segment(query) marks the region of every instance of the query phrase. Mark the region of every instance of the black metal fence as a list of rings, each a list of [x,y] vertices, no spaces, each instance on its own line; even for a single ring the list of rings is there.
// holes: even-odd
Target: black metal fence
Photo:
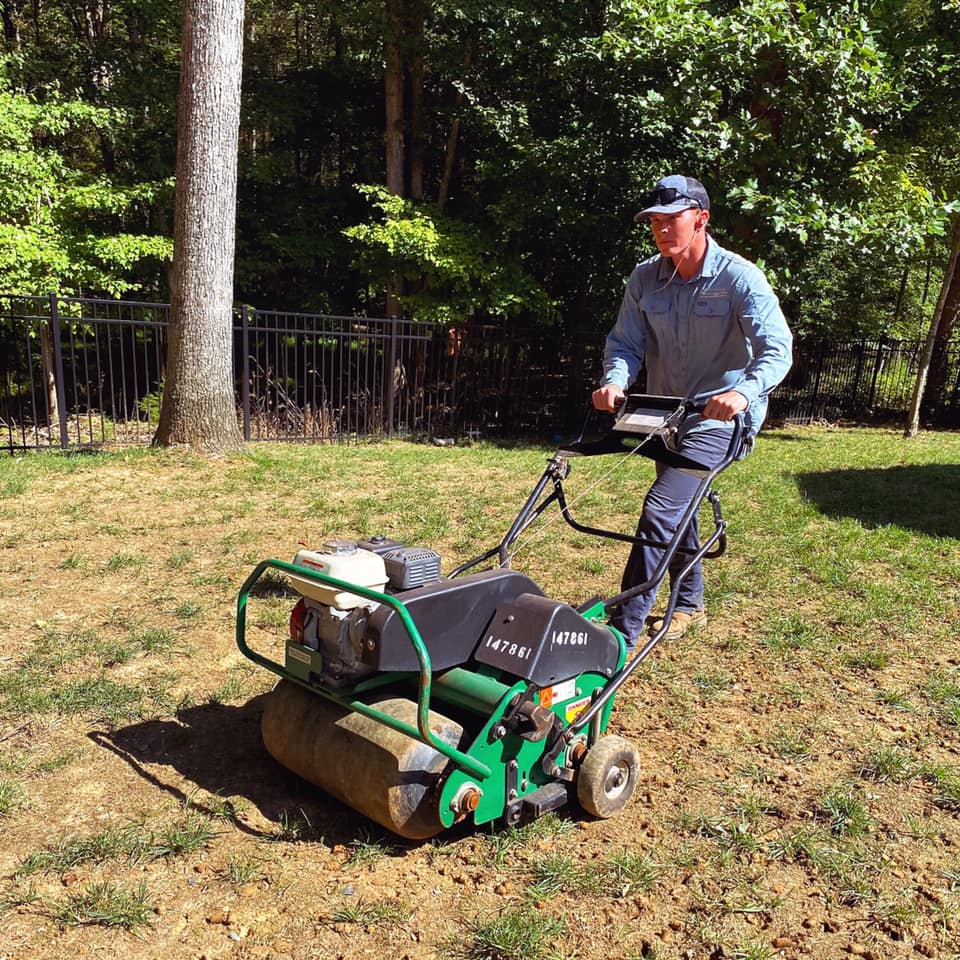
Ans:
[[[239,307],[234,316],[234,358],[238,412],[244,436],[250,440],[347,441],[386,436],[533,436],[559,440],[578,430],[601,367],[602,337],[571,337],[560,328],[524,330],[504,325],[469,324],[446,326],[403,320],[282,313]],[[50,297],[0,296],[0,447],[11,449],[150,443],[155,431],[163,388],[168,304]],[[922,344],[902,341],[839,343],[798,341],[791,373],[771,402],[772,420],[903,419],[909,406]],[[938,358],[946,371],[946,385],[936,405],[926,411],[928,422],[938,426],[960,426],[960,346],[954,344],[948,357]]]

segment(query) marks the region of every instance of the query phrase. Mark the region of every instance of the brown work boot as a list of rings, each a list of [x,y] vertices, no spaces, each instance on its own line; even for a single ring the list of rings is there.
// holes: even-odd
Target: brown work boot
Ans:
[[[705,610],[695,611],[677,611],[673,614],[669,627],[664,635],[663,639],[671,640],[680,638],[691,632],[697,631],[706,625],[707,617]],[[657,633],[663,626],[663,618],[655,618],[650,625],[650,635]]]

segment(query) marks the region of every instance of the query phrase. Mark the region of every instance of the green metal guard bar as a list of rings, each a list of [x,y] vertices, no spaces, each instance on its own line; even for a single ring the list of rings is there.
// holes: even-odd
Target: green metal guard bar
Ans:
[[[245,656],[282,678],[295,682],[337,704],[369,717],[432,747],[470,774],[481,780],[491,777],[490,768],[439,739],[429,728],[429,712],[432,684],[432,668],[429,655],[416,625],[402,601],[390,595],[331,577],[316,570],[276,559],[268,559],[260,562],[244,582],[238,595],[236,637],[237,646]],[[251,649],[246,642],[246,611],[249,593],[255,584],[269,567],[342,590],[392,607],[398,614],[409,636],[420,664],[416,728],[360,701],[341,698],[331,692],[308,684],[291,675],[283,666]]]

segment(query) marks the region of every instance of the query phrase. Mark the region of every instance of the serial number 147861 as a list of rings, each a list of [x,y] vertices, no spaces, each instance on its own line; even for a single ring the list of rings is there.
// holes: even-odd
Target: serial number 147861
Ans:
[[[524,645],[498,638],[491,634],[485,643],[485,647],[505,656],[520,660],[526,660],[530,658],[532,651],[532,647]]]

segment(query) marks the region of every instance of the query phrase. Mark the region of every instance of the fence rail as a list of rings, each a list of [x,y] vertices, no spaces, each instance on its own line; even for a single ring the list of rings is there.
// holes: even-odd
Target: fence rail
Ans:
[[[524,330],[498,325],[441,326],[406,320],[285,313],[240,307],[235,310],[233,349],[238,416],[245,439],[256,441],[342,442],[388,436],[532,436],[561,439],[578,430],[601,369],[602,337],[574,337],[557,328]],[[0,447],[13,451],[32,448],[146,444],[153,440],[164,380],[169,306],[163,303],[0,295]],[[770,419],[784,421],[905,418],[923,344],[888,340],[839,343],[800,340],[796,343],[794,369],[772,398]],[[960,426],[960,345],[953,344],[947,356],[937,358],[944,372],[942,393],[924,413],[930,425]]]

